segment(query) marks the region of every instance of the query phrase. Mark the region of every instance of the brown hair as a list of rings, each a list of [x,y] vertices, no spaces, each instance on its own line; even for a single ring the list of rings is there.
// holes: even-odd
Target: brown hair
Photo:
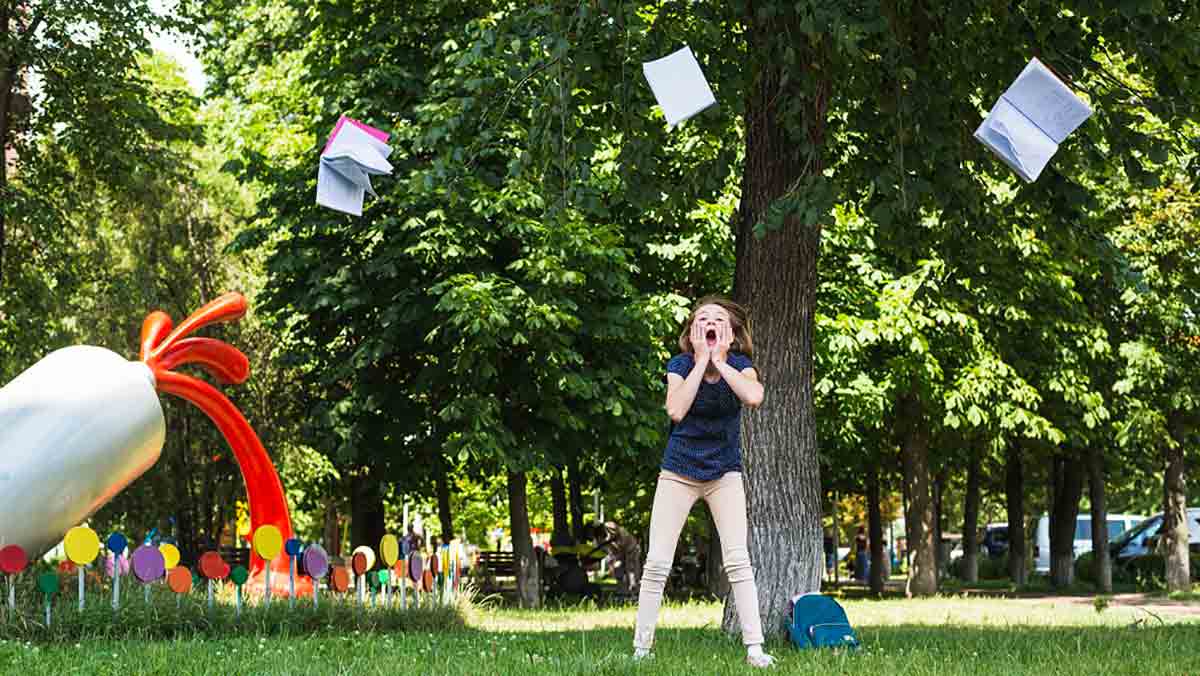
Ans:
[[[721,307],[729,313],[731,326],[734,336],[730,350],[742,353],[748,356],[753,356],[752,331],[748,311],[742,306],[723,296],[715,295],[708,295],[697,301],[682,329],[678,342],[680,348],[684,353],[691,354],[693,350],[690,338],[691,327],[698,313],[699,309],[707,305],[716,305]]]

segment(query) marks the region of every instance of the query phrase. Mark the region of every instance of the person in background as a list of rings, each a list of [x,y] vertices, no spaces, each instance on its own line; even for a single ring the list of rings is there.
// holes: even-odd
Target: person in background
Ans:
[[[860,526],[857,531],[855,539],[855,579],[862,581],[866,581],[869,574],[869,560],[868,541],[864,527]]]
[[[603,549],[608,552],[613,576],[617,581],[622,593],[633,594],[638,593],[641,576],[641,547],[638,539],[614,522],[610,521],[603,524],[593,523],[589,528],[589,537],[596,542],[596,548]]]
[[[825,573],[827,579],[833,579],[834,577],[836,562],[836,550],[831,528],[827,527],[824,530],[824,540],[823,544],[825,557]]]

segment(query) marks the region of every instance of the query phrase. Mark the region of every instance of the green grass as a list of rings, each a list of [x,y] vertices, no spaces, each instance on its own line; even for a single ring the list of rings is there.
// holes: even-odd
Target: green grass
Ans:
[[[671,604],[663,609],[654,661],[639,664],[629,660],[633,607],[567,607],[538,611],[468,607],[465,624],[432,631],[352,630],[292,631],[272,636],[259,635],[266,625],[236,625],[225,638],[179,635],[174,640],[85,638],[75,643],[0,640],[0,673],[7,674],[337,674],[511,674],[530,676],[561,674],[628,674],[683,675],[755,673],[741,663],[744,653],[738,642],[718,631],[722,608],[714,603]],[[767,647],[781,660],[776,674],[970,674],[1177,674],[1200,673],[1200,624],[1184,615],[1155,611],[1160,620],[1136,608],[1115,605],[1097,613],[1089,599],[1051,600],[941,598],[920,600],[848,601],[844,604],[866,647],[857,653],[798,651],[781,642]]]

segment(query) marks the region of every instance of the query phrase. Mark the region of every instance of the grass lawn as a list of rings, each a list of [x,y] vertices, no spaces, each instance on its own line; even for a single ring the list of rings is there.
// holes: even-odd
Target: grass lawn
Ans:
[[[653,661],[635,664],[629,658],[634,608],[570,608],[536,611],[476,607],[468,611],[466,626],[442,631],[383,632],[376,630],[266,636],[247,635],[213,639],[190,636],[169,640],[83,638],[77,643],[40,643],[8,639],[0,642],[0,674],[385,674],[648,674],[683,675],[756,673],[742,664],[742,646],[717,631],[722,608],[712,603],[665,606]],[[1138,674],[1200,674],[1200,612],[1196,605],[1155,600],[1149,610],[1115,603],[1098,613],[1087,598],[991,599],[936,598],[927,600],[845,601],[845,606],[866,647],[857,653],[799,652],[782,643],[768,647],[781,660],[774,673],[801,674]]]

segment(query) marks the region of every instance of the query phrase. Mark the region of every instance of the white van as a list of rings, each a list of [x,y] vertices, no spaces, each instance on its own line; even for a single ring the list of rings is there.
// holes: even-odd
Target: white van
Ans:
[[[1050,552],[1049,519],[1048,515],[1042,515],[1037,522],[1034,543],[1035,572],[1046,574],[1050,572]],[[1091,515],[1082,513],[1077,516],[1074,538],[1074,556],[1077,557],[1091,551],[1092,545]],[[1145,520],[1146,516],[1123,514],[1107,514],[1108,536],[1111,543],[1116,537]]]

